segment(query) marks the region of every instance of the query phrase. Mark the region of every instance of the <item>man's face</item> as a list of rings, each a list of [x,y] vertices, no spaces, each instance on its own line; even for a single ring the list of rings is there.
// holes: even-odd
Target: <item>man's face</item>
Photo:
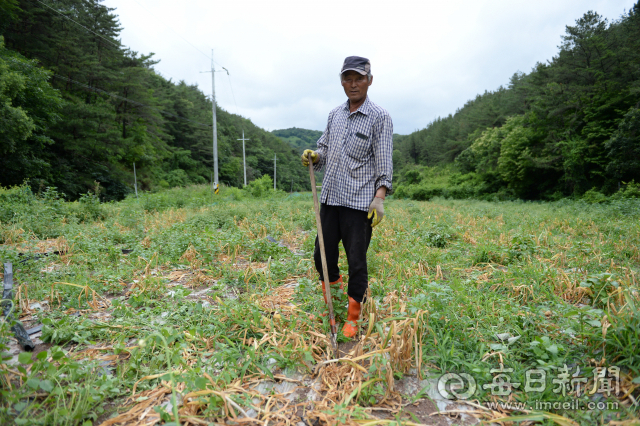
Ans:
[[[362,75],[355,71],[346,71],[342,76],[342,85],[347,96],[351,104],[357,104],[363,101],[366,97],[369,86],[372,84],[373,76],[369,82],[366,75]]]

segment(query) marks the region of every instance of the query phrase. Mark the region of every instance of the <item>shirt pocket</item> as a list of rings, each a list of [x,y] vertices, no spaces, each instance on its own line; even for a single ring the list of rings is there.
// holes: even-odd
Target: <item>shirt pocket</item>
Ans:
[[[370,156],[372,151],[371,142],[371,136],[364,132],[354,132],[349,135],[345,148],[345,152],[348,156],[351,165],[356,167],[366,163]]]

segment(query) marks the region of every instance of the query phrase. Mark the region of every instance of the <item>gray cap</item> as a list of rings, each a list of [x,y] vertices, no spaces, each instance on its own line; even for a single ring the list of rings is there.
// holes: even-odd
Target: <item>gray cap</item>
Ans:
[[[368,75],[371,71],[371,65],[369,59],[363,57],[355,56],[352,56],[345,58],[342,68],[341,74],[345,72],[350,70],[355,71],[362,75]]]

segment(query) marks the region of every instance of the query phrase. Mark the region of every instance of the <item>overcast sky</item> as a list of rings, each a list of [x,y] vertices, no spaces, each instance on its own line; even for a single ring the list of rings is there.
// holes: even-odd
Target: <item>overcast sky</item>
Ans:
[[[406,134],[423,128],[436,117],[451,114],[479,93],[506,85],[515,71],[529,72],[536,63],[550,59],[555,55],[566,25],[571,25],[588,10],[594,10],[610,20],[616,20],[634,4],[635,0],[518,0],[362,1],[356,2],[334,1],[227,0],[223,1],[185,0],[180,2],[164,0],[105,0],[104,5],[115,8],[123,28],[122,43],[141,53],[154,52],[161,62],[155,68],[166,77],[197,85],[207,94],[211,94],[211,74],[199,73],[210,69],[210,54],[213,47],[216,62],[230,71],[230,78],[224,73],[216,73],[216,99],[222,108],[250,119],[260,127],[270,130],[295,127],[324,131],[329,110],[346,100],[338,76],[344,58],[353,54],[371,59],[374,80],[369,92],[370,99],[389,111],[394,123],[394,133]]]

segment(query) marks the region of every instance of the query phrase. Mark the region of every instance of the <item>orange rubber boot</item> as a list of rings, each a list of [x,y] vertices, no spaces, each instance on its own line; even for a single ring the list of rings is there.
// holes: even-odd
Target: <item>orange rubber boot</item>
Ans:
[[[339,279],[333,282],[330,282],[331,288],[331,295],[334,308],[335,313],[335,306],[340,304],[343,295],[346,294],[344,290],[344,283],[341,274]],[[328,308],[326,296],[325,291],[325,284],[322,280],[323,296],[325,303],[325,308],[324,312],[320,314],[321,318],[328,316]]]
[[[356,335],[358,331],[358,327],[357,322],[360,318],[361,310],[361,303],[354,300],[354,299],[350,297],[348,298],[349,302],[347,320],[343,327],[343,332],[344,336],[348,338],[352,338]]]
[[[341,274],[339,279],[333,282],[330,282],[331,288],[332,300],[335,306],[336,303],[341,303],[342,296],[346,294],[344,290],[344,284],[343,279]],[[321,322],[324,317],[328,316],[328,309],[326,296],[325,291],[325,282],[321,281],[323,296],[325,303],[325,311],[318,315]],[[312,320],[316,318],[314,314],[310,314],[309,317]]]
[[[342,277],[342,275],[340,275],[339,279],[333,282],[330,282],[332,295],[332,299],[335,301],[340,299],[340,295],[345,292],[344,291],[344,283]],[[325,287],[325,282],[321,281],[322,288],[323,292],[323,297],[326,305],[328,303],[326,298]],[[338,285],[339,283],[339,290],[333,288],[333,287]]]

